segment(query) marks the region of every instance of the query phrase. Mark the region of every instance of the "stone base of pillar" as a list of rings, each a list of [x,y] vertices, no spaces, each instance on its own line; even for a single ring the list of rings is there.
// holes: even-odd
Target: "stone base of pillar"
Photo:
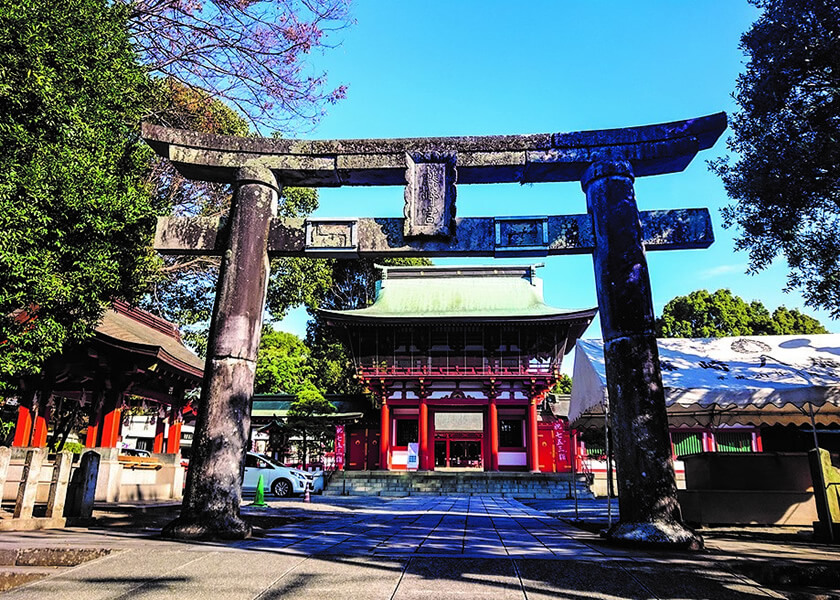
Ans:
[[[616,544],[640,547],[678,548],[692,550],[702,550],[704,546],[703,537],[681,523],[661,521],[657,522],[644,522],[628,523],[619,521],[606,532],[606,539]]]

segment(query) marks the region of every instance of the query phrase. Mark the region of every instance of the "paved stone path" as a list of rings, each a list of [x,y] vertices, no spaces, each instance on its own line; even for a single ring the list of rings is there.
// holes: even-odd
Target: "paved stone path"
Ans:
[[[602,598],[612,600],[623,598],[764,598],[780,596],[710,562],[680,554],[646,555],[599,545],[596,538],[511,499],[435,497],[363,502],[343,506],[323,501],[314,506],[310,519],[270,531],[264,538],[228,544],[193,544],[165,541],[138,534],[115,535],[80,530],[21,534],[0,538],[0,548],[26,544],[112,547],[121,551],[1,595],[2,599],[58,599],[77,600],[148,599],[255,600],[482,599]]]
[[[325,523],[302,523],[295,527],[283,528],[252,544],[252,549],[271,550],[282,549],[292,553],[354,556],[389,556],[428,555],[486,557],[524,556],[536,558],[577,558],[603,556],[603,554],[574,539],[569,526],[538,511],[527,507],[515,500],[478,497],[458,498],[435,497],[431,498],[409,498],[393,501],[384,509],[332,520]]]

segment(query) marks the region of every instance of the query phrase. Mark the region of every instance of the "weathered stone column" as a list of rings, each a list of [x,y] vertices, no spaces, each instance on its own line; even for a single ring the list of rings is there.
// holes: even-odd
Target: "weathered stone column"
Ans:
[[[596,241],[593,260],[605,355],[607,384],[610,402],[610,421],[615,437],[620,519],[608,532],[608,538],[622,542],[673,545],[700,548],[703,540],[681,522],[669,439],[665,401],[654,329],[654,317],[650,284],[633,184],[634,178],[629,162],[606,160],[591,165],[582,177],[582,188],[586,194],[588,211],[592,218]]]
[[[269,272],[267,241],[270,217],[276,216],[279,188],[273,173],[265,167],[242,167],[237,172],[231,211],[227,249],[222,260],[208,344],[207,357],[186,489],[180,517],[164,529],[165,537],[239,539],[250,535],[250,527],[240,519],[242,468],[250,426],[250,413],[256,364]]]
[[[33,449],[26,450],[25,460],[17,495],[13,518],[18,519],[28,519],[32,517],[37,494],[38,483],[44,458],[46,457],[46,449],[38,447]]]

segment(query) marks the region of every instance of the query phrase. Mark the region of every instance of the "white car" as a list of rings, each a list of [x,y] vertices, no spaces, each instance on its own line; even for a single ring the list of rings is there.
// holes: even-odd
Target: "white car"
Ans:
[[[265,456],[249,452],[246,455],[245,468],[242,487],[244,492],[256,493],[259,476],[263,476],[265,491],[269,491],[274,495],[280,497],[287,497],[295,493],[304,493],[307,487],[313,490],[313,476],[307,472],[278,465]]]

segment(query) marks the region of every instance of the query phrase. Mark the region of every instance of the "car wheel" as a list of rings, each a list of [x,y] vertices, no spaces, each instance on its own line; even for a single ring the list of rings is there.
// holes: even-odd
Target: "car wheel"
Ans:
[[[292,486],[291,482],[286,479],[281,478],[273,482],[271,489],[274,495],[280,497],[287,497],[291,495],[292,491]]]

